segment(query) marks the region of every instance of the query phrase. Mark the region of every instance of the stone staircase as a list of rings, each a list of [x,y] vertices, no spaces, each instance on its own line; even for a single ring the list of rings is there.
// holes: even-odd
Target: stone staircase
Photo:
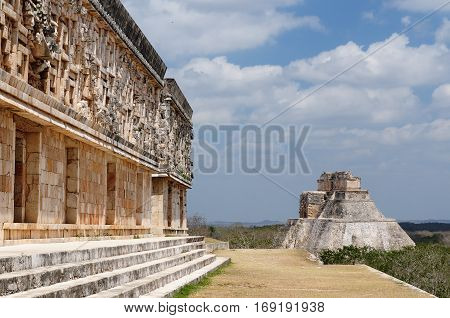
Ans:
[[[0,248],[0,297],[31,298],[81,298],[86,297],[101,298],[124,297],[128,298],[143,297],[169,297],[185,285],[196,281],[230,260],[206,253],[204,237],[184,237],[182,238],[153,238],[118,241],[97,241],[50,244],[19,245]]]

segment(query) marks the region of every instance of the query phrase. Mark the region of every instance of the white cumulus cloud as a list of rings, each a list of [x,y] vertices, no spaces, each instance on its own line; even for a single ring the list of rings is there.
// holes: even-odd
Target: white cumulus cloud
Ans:
[[[443,5],[445,5],[442,11],[450,11],[450,3],[448,3],[448,0],[389,0],[385,1],[386,5],[391,7],[395,7],[399,9],[408,11],[417,12],[430,12],[438,8]]]
[[[433,102],[433,106],[434,106],[439,109],[448,111],[449,115],[450,113],[450,83],[446,84],[444,84],[440,86],[433,92],[432,96]]]
[[[448,45],[446,46],[450,47],[450,20],[446,18],[445,17],[442,24],[436,32],[436,42],[438,43]]]
[[[438,120],[445,118],[450,97],[450,81],[449,50],[445,45],[433,44],[412,46],[406,36],[402,36],[361,64],[295,106],[275,122],[283,124],[312,124],[315,130],[328,131],[337,139],[341,136],[347,145],[364,143],[393,144],[412,142],[420,135],[422,140],[436,141],[447,140],[447,122]],[[286,66],[274,65],[259,65],[244,67],[232,63],[225,57],[192,59],[189,63],[179,68],[169,70],[170,75],[176,77],[196,111],[195,120],[196,124],[214,123],[252,123],[261,124],[275,117],[293,103],[307,96],[324,82],[392,38],[388,38],[384,41],[372,44],[366,49],[352,42],[312,57],[294,61]],[[427,88],[435,86],[431,108],[424,104],[414,90],[421,87]]]
[[[401,22],[404,27],[409,27],[407,26],[411,25],[411,17],[409,16],[405,16],[401,18]]]
[[[379,87],[406,86],[415,86],[437,84],[450,77],[450,51],[446,46],[438,45],[423,45],[416,47],[410,46],[408,36],[402,35],[382,49],[369,57],[338,79],[338,81],[358,86],[375,86]],[[352,42],[338,47],[334,50],[323,52],[312,58],[293,61],[289,67],[290,75],[299,80],[315,83],[323,82],[346,69],[356,62],[371,54],[375,50],[390,41],[394,36],[382,42],[372,44],[366,49]]]
[[[185,92],[190,98],[191,104],[195,105],[197,123],[245,122],[262,123],[271,119],[276,116],[294,102],[308,95],[316,86],[303,87],[295,80],[289,77],[289,70],[280,66],[272,65],[262,65],[250,67],[241,67],[231,63],[223,56],[215,59],[202,58],[193,60],[183,67],[169,72],[181,83]],[[420,102],[411,89],[407,87],[380,88],[376,87],[355,87],[351,85],[339,83],[334,83],[312,95],[294,108],[278,122],[305,122],[323,125],[337,125],[352,121],[355,126],[376,125],[398,122],[406,119],[411,114],[415,114],[419,106]]]
[[[303,2],[296,0],[260,0],[256,3],[252,0],[147,0],[124,0],[124,4],[152,42],[164,56],[174,58],[182,56],[191,56],[213,54],[221,54],[239,50],[254,48],[272,41],[283,32],[298,28],[307,28],[318,31],[325,30],[318,16],[298,16],[281,9],[288,6]]]

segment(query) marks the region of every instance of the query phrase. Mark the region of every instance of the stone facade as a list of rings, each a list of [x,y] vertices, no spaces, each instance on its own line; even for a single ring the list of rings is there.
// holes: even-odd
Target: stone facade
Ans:
[[[329,173],[326,172],[322,174],[318,181],[318,191],[330,192],[331,191],[361,191],[361,179],[358,177],[354,177],[348,170],[343,172]]]
[[[119,0],[6,0],[0,2],[0,219],[0,245],[2,240],[39,239],[91,235],[186,234],[186,194],[193,179],[191,158],[192,128],[192,109],[175,80],[165,78],[166,66]]]
[[[384,250],[398,249],[407,246],[415,245],[395,220],[385,218],[377,208],[368,191],[361,189],[361,179],[353,176],[350,172],[338,172],[334,173],[323,173],[318,182],[318,191],[302,192],[300,208],[300,219],[290,220],[288,233],[283,244],[284,248],[305,248],[314,254],[326,249],[338,249],[350,245],[371,247]]]
[[[320,191],[308,191],[310,192],[305,192],[301,194],[300,205],[300,218],[317,218],[320,214],[322,209],[325,202],[326,192]]]

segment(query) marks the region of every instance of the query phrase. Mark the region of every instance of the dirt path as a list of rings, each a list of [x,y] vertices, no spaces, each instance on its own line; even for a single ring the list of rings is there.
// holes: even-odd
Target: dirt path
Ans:
[[[212,284],[194,293],[191,297],[204,298],[229,298],[233,297],[242,298],[302,298],[309,297],[313,298],[322,297],[327,298],[344,297],[357,298],[375,297],[392,298],[429,297],[429,295],[405,286],[368,269],[363,266],[325,266],[312,262],[307,259],[308,254],[304,251],[296,250],[232,250],[216,252],[221,256],[227,256],[232,258],[232,265],[225,269],[224,273],[212,278]]]

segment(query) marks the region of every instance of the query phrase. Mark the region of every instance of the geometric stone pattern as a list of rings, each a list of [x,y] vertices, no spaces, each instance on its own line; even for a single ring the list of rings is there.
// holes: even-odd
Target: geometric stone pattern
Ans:
[[[31,86],[62,103],[75,118],[105,132],[112,137],[139,149],[150,158],[158,162],[187,180],[191,180],[190,146],[192,134],[192,110],[175,81],[163,79],[166,68],[161,59],[118,0],[109,1],[53,0],[12,0],[1,2],[0,18],[2,58],[1,68],[22,80]],[[130,37],[137,41],[141,51],[150,54],[142,58],[141,52],[129,40],[125,42],[119,28],[120,23],[133,28],[129,30]],[[111,14],[117,16],[117,21],[112,21],[116,27],[112,28],[102,17],[102,13],[111,19]],[[108,12],[104,10],[116,10]]]
[[[385,218],[377,208],[368,191],[361,189],[361,179],[353,176],[350,172],[337,172],[335,173],[324,173],[318,181],[318,191],[304,192],[301,196],[300,219],[289,221],[289,230],[283,244],[284,248],[305,248],[314,254],[325,249],[335,250],[350,245],[362,247],[367,246],[383,250],[391,250],[414,245],[414,243],[398,224],[395,220]]]
[[[105,233],[112,236],[155,233],[154,234],[186,235],[186,192],[192,181],[191,149],[193,136],[192,129],[192,109],[175,80],[165,78],[166,66],[119,0],[9,0],[0,3],[0,245],[3,240],[48,239],[57,237],[90,236]],[[88,226],[98,226],[99,231]]]

